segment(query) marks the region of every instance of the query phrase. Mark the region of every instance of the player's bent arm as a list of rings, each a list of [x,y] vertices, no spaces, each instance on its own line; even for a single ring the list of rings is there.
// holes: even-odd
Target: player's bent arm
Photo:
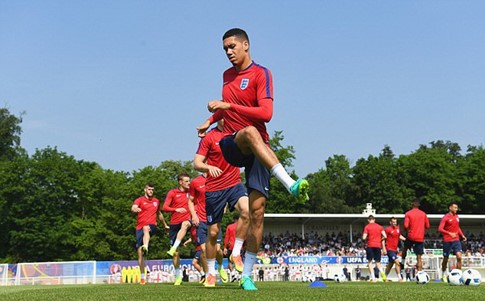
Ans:
[[[362,239],[364,242],[367,238],[367,233],[363,233]]]
[[[195,210],[195,207],[193,202],[194,198],[194,196],[190,195],[192,196],[189,196],[188,204],[189,210],[191,214],[192,220],[195,226],[198,226],[199,222],[199,220],[197,214]]]
[[[135,213],[137,213],[141,211],[141,207],[140,209],[139,206],[135,204],[133,204],[131,208],[131,211]]]
[[[219,176],[222,174],[222,170],[220,168],[205,163],[206,161],[206,157],[202,155],[198,154],[196,154],[194,158],[194,163],[193,161],[194,169],[195,169],[201,172],[207,173],[211,175],[209,176],[215,177]]]
[[[159,219],[162,223],[165,229],[169,229],[169,225],[166,222],[161,210],[159,210],[159,216],[158,214]]]
[[[406,237],[405,237],[402,235],[401,234],[399,238],[401,239],[399,240],[406,241]]]
[[[263,121],[268,122],[272,119],[273,109],[273,99],[269,98],[266,98],[258,100],[258,107],[248,107],[240,105],[235,104],[231,104],[229,110],[238,113],[247,117],[251,119]]]

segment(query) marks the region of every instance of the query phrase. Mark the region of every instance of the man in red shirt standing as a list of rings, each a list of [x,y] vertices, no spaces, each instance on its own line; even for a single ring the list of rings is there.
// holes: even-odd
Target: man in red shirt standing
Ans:
[[[154,185],[150,183],[145,185],[144,191],[144,195],[136,199],[133,203],[131,210],[132,212],[137,213],[136,238],[136,247],[138,255],[138,262],[141,273],[141,284],[146,284],[145,269],[146,269],[145,262],[143,255],[147,253],[150,239],[156,232],[157,224],[156,218],[158,213],[159,220],[163,223],[165,229],[168,227],[160,210],[160,201],[156,198],[153,197],[154,191]]]
[[[239,212],[240,216],[236,232],[235,250],[239,245],[240,249],[247,235],[249,226],[249,202],[246,189],[241,182],[240,172],[238,168],[229,164],[224,158],[219,144],[221,138],[225,135],[222,130],[224,121],[220,120],[217,126],[208,132],[206,136],[200,141],[198,149],[194,158],[194,168],[207,174],[205,189],[206,201],[206,210],[208,230],[208,237],[206,243],[206,252],[208,269],[208,273],[205,284],[206,287],[215,287],[215,262],[217,250],[217,237],[221,232],[220,225],[227,204],[231,212],[235,209]],[[243,271],[243,263],[240,255],[233,254],[230,258],[235,263],[236,267],[239,271]]]
[[[404,241],[407,239],[401,235],[400,228],[395,217],[391,217],[390,222],[389,220],[390,225],[385,229],[386,237],[385,245],[382,250],[383,250],[383,254],[388,256],[388,264],[386,267],[385,273],[386,277],[390,272],[393,265],[395,265],[395,270],[399,280],[399,283],[403,281],[401,273],[400,260],[398,253],[398,245],[400,239]]]
[[[461,237],[464,241],[468,240],[462,231],[459,222],[459,218],[457,214],[458,210],[458,204],[455,202],[451,202],[448,207],[449,211],[441,220],[438,230],[443,236],[443,251],[442,274],[442,281],[447,283],[447,273],[448,275],[447,266],[450,253],[456,255],[457,263],[456,268],[461,270],[462,266],[462,247],[460,239]]]
[[[372,214],[368,218],[368,223],[365,227],[363,233],[363,241],[367,240],[366,256],[368,261],[368,266],[371,277],[371,281],[376,282],[373,261],[375,261],[375,265],[379,270],[383,281],[387,281],[386,275],[384,273],[381,269],[380,260],[381,262],[381,249],[384,245],[384,241],[387,237],[385,232],[382,226],[375,222],[375,218]]]
[[[179,187],[173,189],[169,191],[165,199],[163,207],[163,211],[171,213],[170,224],[170,239],[171,249],[167,252],[172,258],[175,269],[175,275],[176,277],[174,285],[181,285],[182,281],[182,272],[180,268],[180,258],[177,249],[187,232],[191,228],[190,214],[188,206],[188,193],[190,182],[190,178],[187,174],[183,173],[178,175],[178,179]]]
[[[423,266],[422,257],[424,253],[424,237],[426,229],[430,228],[429,220],[425,212],[419,209],[420,203],[419,199],[414,199],[412,202],[412,209],[405,213],[404,228],[408,231],[406,239],[404,243],[404,247],[402,251],[402,261],[404,265],[407,254],[407,250],[412,248],[417,258],[417,263],[416,265],[417,271],[421,271]]]
[[[209,111],[215,113],[197,129],[200,137],[204,136],[206,131],[214,122],[223,119],[225,123],[224,128],[225,137],[221,140],[220,147],[227,162],[236,167],[245,167],[246,179],[250,202],[250,229],[247,240],[247,250],[244,264],[247,268],[242,272],[241,287],[246,290],[257,290],[251,278],[251,270],[257,259],[256,255],[262,240],[263,230],[263,220],[265,204],[268,197],[270,173],[276,177],[286,188],[293,195],[302,201],[308,200],[309,183],[305,179],[293,180],[281,164],[269,145],[269,136],[266,129],[266,123],[271,120],[273,113],[273,91],[272,76],[270,70],[252,61],[250,54],[250,44],[248,34],[243,30],[236,27],[227,31],[223,36],[223,46],[227,57],[233,66],[225,71],[223,75],[223,83],[222,100],[215,100],[208,103]]]

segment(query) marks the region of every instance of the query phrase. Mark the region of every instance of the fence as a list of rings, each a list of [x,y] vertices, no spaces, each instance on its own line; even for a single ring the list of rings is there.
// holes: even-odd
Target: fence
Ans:
[[[136,261],[78,261],[76,262],[59,262],[21,263],[14,265],[0,264],[0,285],[51,285],[74,284],[92,284],[137,283],[140,279],[140,271]],[[253,280],[260,280],[260,272],[262,281],[309,281],[333,279],[335,274],[342,273],[345,266],[351,278],[355,280],[357,266],[361,271],[361,280],[370,276],[367,266],[367,260],[362,257],[304,256],[302,257],[284,257],[259,260],[253,269]],[[171,260],[147,260],[148,282],[157,283],[174,282],[174,269]],[[443,256],[428,252],[428,254],[423,255],[424,269],[433,279],[439,279],[441,265]],[[479,271],[484,277],[485,273],[485,257],[463,257],[463,269],[473,268]],[[191,259],[181,259],[181,268],[186,270],[188,281],[194,282],[199,280],[200,276],[193,266]],[[409,256],[406,261],[407,265],[412,266],[416,264],[416,256]],[[450,256],[449,269],[456,265],[456,257]],[[393,270],[388,277],[393,280],[398,278]],[[387,258],[383,257],[382,265],[387,265]],[[227,260],[222,264],[227,268]],[[285,276],[285,267],[289,268]]]

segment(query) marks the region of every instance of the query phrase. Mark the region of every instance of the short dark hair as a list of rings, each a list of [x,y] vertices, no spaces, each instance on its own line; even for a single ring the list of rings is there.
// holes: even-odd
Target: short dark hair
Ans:
[[[154,188],[154,184],[150,182],[148,182],[145,186],[145,188],[148,187]]]
[[[375,217],[373,215],[369,215],[368,218],[368,220],[375,220]]]
[[[243,29],[237,28],[233,28],[226,31],[226,32],[223,36],[222,40],[226,40],[225,39],[233,36],[241,38],[247,40],[249,44],[249,38],[247,34]]]
[[[453,205],[457,205],[458,207],[458,203],[456,201],[452,201],[448,203],[448,208]]]
[[[235,215],[234,213],[233,220],[238,220],[240,216],[238,216],[240,215],[236,213]]]
[[[397,218],[393,216],[389,219],[389,221],[396,220],[397,220]]]
[[[190,177],[187,173],[183,172],[184,173],[180,173],[177,177],[178,182],[179,181],[183,179],[185,177],[189,177],[190,179]]]
[[[419,207],[420,205],[420,200],[418,198],[414,198],[416,199],[413,199],[412,203],[411,203],[413,207]]]

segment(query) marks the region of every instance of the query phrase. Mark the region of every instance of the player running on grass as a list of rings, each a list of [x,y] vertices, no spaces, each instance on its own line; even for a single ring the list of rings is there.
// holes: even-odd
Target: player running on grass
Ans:
[[[175,269],[175,281],[174,285],[181,285],[183,279],[180,267],[180,258],[177,249],[187,232],[191,228],[190,214],[188,206],[188,191],[190,183],[190,178],[187,174],[183,173],[178,175],[178,179],[179,187],[173,189],[168,192],[163,207],[163,211],[171,213],[170,224],[170,239],[171,249],[167,252],[172,258]]]
[[[227,31],[223,37],[223,45],[226,55],[233,66],[224,72],[223,83],[222,100],[215,100],[208,103],[208,110],[215,113],[198,128],[199,136],[203,136],[211,124],[221,119],[225,120],[224,130],[225,136],[220,142],[220,146],[225,158],[232,166],[245,167],[246,179],[250,202],[250,229],[247,240],[247,251],[245,259],[246,268],[241,279],[241,287],[246,290],[257,290],[250,276],[262,238],[265,202],[268,197],[270,173],[274,175],[292,194],[302,201],[308,200],[309,183],[301,178],[297,182],[291,178],[281,164],[269,145],[269,137],[265,124],[271,120],[273,112],[273,91],[272,76],[270,70],[253,62],[249,52],[250,45],[247,33],[241,29],[235,28]]]
[[[220,120],[217,127],[208,132],[206,136],[200,141],[198,150],[194,158],[194,165],[195,169],[207,174],[205,189],[206,201],[206,209],[208,229],[208,238],[206,242],[206,251],[208,270],[205,286],[210,287],[215,286],[215,262],[217,251],[217,238],[222,232],[220,225],[225,209],[227,203],[231,211],[237,209],[240,215],[238,226],[236,234],[238,240],[235,247],[240,250],[246,237],[249,226],[249,209],[247,192],[241,181],[239,169],[227,163],[222,154],[219,144],[220,140],[225,134],[222,132],[223,124],[222,120]],[[241,271],[243,266],[241,256],[233,256],[232,259]]]
[[[131,211],[137,214],[136,237],[136,246],[138,257],[138,262],[141,274],[141,284],[146,284],[146,278],[145,273],[146,267],[144,258],[144,254],[148,253],[149,243],[151,236],[155,235],[157,227],[157,213],[159,219],[163,224],[165,229],[169,228],[160,210],[160,201],[156,198],[153,197],[154,191],[154,184],[149,183],[144,186],[144,195],[136,199],[131,207]]]
[[[208,230],[206,210],[206,203],[205,188],[207,177],[206,172],[192,180],[189,190],[189,209],[191,213],[193,227],[196,227],[196,243],[199,247],[200,245],[201,253],[200,259],[205,273],[208,273],[208,267],[206,261],[206,242],[208,234]],[[219,246],[217,249],[216,256],[219,266],[218,271],[221,279],[224,283],[228,283],[228,276],[223,266],[222,261],[223,260],[222,253],[220,246],[222,240],[222,234],[220,231],[216,242]]]
[[[382,250],[384,255],[388,255],[388,265],[386,266],[385,273],[386,277],[388,276],[394,264],[396,273],[398,277],[399,282],[403,281],[401,273],[400,259],[398,255],[398,248],[399,240],[405,241],[406,239],[402,234],[401,236],[400,228],[395,217],[391,217],[389,223],[391,224],[385,229],[386,237],[385,244]]]
[[[375,265],[379,271],[383,280],[383,281],[387,281],[386,275],[384,273],[381,269],[380,260],[381,262],[381,247],[383,247],[384,241],[386,238],[386,234],[382,226],[375,222],[375,218],[372,214],[368,218],[368,224],[364,228],[362,240],[367,242],[366,255],[368,263],[369,272],[371,276],[371,281],[375,282],[376,280],[374,270],[374,266],[373,261],[375,261]]]
[[[441,220],[439,226],[439,231],[443,236],[443,251],[442,274],[442,281],[447,283],[447,276],[448,272],[447,267],[449,256],[451,254],[455,254],[457,263],[456,268],[461,270],[462,266],[462,247],[460,239],[461,237],[464,241],[468,240],[462,231],[459,223],[458,210],[458,204],[455,202],[451,202],[448,207],[449,211]]]

